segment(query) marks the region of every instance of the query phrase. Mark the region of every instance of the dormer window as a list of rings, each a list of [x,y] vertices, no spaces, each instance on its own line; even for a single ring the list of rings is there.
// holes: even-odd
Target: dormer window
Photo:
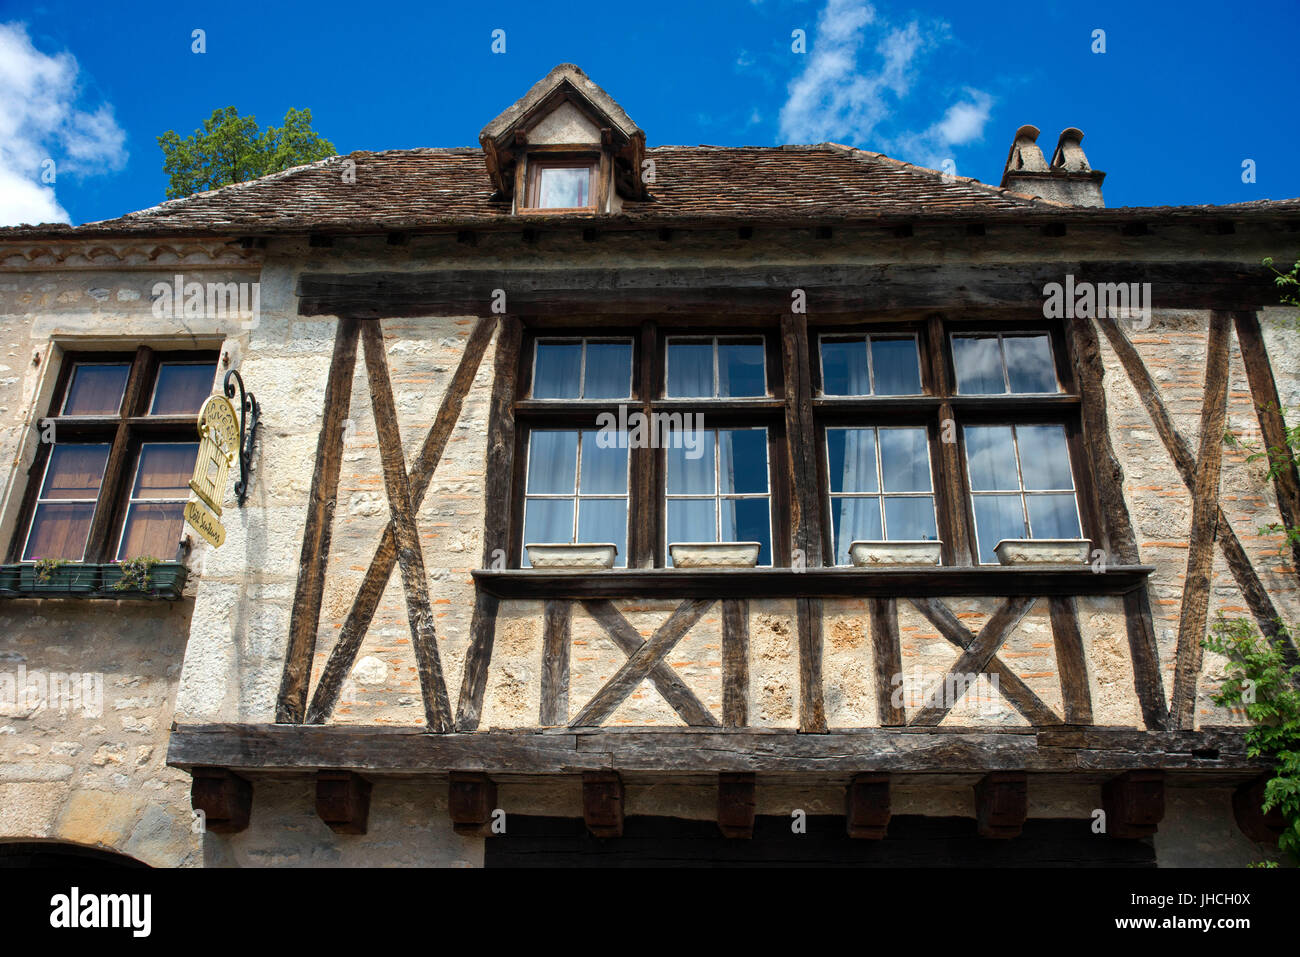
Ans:
[[[543,210],[595,211],[595,200],[598,171],[598,164],[593,160],[548,160],[534,159],[529,162],[525,208]]]

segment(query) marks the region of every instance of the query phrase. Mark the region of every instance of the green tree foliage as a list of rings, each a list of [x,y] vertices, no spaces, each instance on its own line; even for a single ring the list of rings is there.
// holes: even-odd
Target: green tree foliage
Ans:
[[[172,199],[248,180],[327,158],[336,154],[335,146],[311,129],[311,109],[288,109],[282,127],[259,130],[254,115],[240,116],[236,108],[231,106],[213,112],[200,129],[183,139],[174,131],[167,131],[157,139],[165,157],[164,171],[169,177],[167,197]]]

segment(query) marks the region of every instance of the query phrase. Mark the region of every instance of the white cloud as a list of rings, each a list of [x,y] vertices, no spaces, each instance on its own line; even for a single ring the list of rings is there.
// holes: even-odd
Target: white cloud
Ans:
[[[61,175],[91,175],[120,169],[126,163],[125,132],[117,125],[111,104],[101,104],[90,112],[79,108],[78,65],[71,53],[45,54],[35,48],[23,23],[0,24],[0,225],[69,221],[69,216],[56,199],[54,186]],[[51,169],[52,159],[55,184],[47,183],[41,176]]]
[[[886,23],[867,0],[828,0],[820,14],[803,71],[789,83],[788,98],[780,113],[780,136],[784,142],[803,143],[837,141],[888,152],[916,151],[901,158],[937,167],[950,156],[949,149],[981,138],[994,100],[985,92],[967,88],[962,100],[948,107],[944,115],[921,132],[891,132],[897,114],[922,78],[921,62],[925,54],[949,39],[947,23],[911,21],[901,27]]]

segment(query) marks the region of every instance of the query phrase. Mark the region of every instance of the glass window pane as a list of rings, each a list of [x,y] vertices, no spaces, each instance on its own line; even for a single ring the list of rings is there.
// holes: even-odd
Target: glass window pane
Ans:
[[[713,397],[713,342],[679,342],[669,341],[667,348],[667,397]]]
[[[873,339],[871,345],[875,395],[916,395],[922,392],[917,344],[915,338],[901,339]]]
[[[879,498],[832,498],[831,505],[834,539],[836,543],[836,564],[844,565],[851,564],[849,547],[853,541],[879,541],[883,539]]]
[[[952,343],[957,383],[957,393],[962,394],[1002,394],[1007,391],[1004,380],[1001,354],[997,337],[983,337],[953,336]]]
[[[761,546],[756,565],[768,565],[772,564],[770,540],[769,501],[766,497],[751,499],[720,499],[721,513],[721,541],[758,541]]]
[[[744,429],[740,430],[720,430],[718,434],[719,448],[719,477],[722,493],[761,494],[768,492],[768,470],[766,454],[767,429]]]
[[[964,435],[972,491],[1016,490],[1020,489],[1011,426],[980,426],[964,428]]]
[[[614,543],[617,547],[615,566],[626,567],[627,503],[626,499],[584,499],[579,501],[578,526],[578,541],[592,543]]]
[[[1034,336],[1010,336],[1002,338],[1011,393],[1055,393],[1059,391],[1048,335]]]
[[[715,508],[716,502],[712,499],[668,499],[667,504],[667,544],[690,542],[713,542],[717,540]],[[668,564],[672,565],[671,554],[668,554]]]
[[[631,394],[632,347],[630,342],[614,343],[586,343],[585,381],[583,391],[583,398],[590,399],[628,398]]]
[[[542,543],[569,543],[573,541],[573,519],[574,501],[570,499],[526,499],[525,510],[523,544]],[[530,565],[525,548],[522,557],[522,564],[526,567]]]
[[[870,386],[865,339],[849,340],[822,340],[821,347],[822,373],[823,377],[822,392],[827,395],[870,395]]]
[[[132,498],[143,498],[186,499],[189,493],[188,483],[192,475],[199,448],[199,443],[146,443],[141,446],[134,486],[131,494]]]
[[[667,468],[667,494],[715,494],[714,443],[714,432],[710,430],[700,432],[684,433],[670,432],[669,446],[666,450]]]
[[[1038,494],[1026,496],[1026,504],[1029,515],[1031,538],[1081,538],[1081,533],[1074,494]]]
[[[880,453],[884,490],[888,492],[913,492],[930,491],[932,487],[928,453],[928,439],[927,430],[923,428],[881,428],[879,432]]]
[[[607,433],[586,431],[582,433],[582,446],[580,491],[585,494],[626,494],[628,487],[628,449],[615,447],[601,448],[601,441],[616,442],[620,434],[613,432]]]
[[[878,488],[875,444],[876,438],[874,429],[834,429],[827,429],[830,489],[833,493],[850,492],[877,492]]]
[[[62,412],[63,415],[115,415],[119,414],[130,368],[129,363],[115,364],[75,364]]]
[[[162,363],[159,368],[158,377],[149,414],[168,415],[197,414],[206,399],[212,394],[216,369],[215,363]]]
[[[80,503],[41,503],[36,508],[22,560],[29,561],[40,559],[64,559],[78,562],[83,558],[88,534],[95,507],[94,502]]]
[[[1004,539],[1022,539],[1027,537],[1020,495],[978,495],[973,497],[973,502],[977,532],[979,557],[982,563],[999,563],[994,549],[998,542]]]
[[[906,540],[936,540],[937,536],[933,498],[929,496],[888,497],[884,499],[886,539],[895,541]]]
[[[578,435],[576,431],[539,431],[531,432],[527,487],[527,494],[573,494],[575,490],[575,481]]]
[[[537,208],[576,208],[590,205],[590,190],[591,168],[587,166],[572,168],[543,167],[539,169],[540,185],[539,183]]]
[[[723,341],[718,344],[718,363],[719,381],[718,396],[723,397],[750,397],[766,395],[764,364],[764,346],[760,343],[731,343]]]
[[[39,499],[95,499],[98,495],[110,448],[109,444],[58,444],[52,448]]]
[[[582,346],[580,342],[540,342],[536,344],[535,366],[532,394],[535,399],[579,398],[580,393]]]
[[[116,560],[120,561],[143,557],[152,557],[167,561],[174,560],[183,530],[183,518],[184,502],[163,504],[135,502],[129,507],[121,541]]]
[[[1016,426],[1023,483],[1026,489],[1074,489],[1065,429],[1059,425]]]

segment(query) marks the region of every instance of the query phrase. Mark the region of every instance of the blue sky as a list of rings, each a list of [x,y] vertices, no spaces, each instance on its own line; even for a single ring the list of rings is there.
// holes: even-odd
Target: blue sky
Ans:
[[[1300,196],[1299,136],[1292,112],[1300,71],[1295,38],[1300,12],[1297,0],[1232,5],[1208,2],[1055,4],[1048,0],[983,4],[864,2],[860,0],[741,0],[730,2],[593,3],[569,0],[553,9],[535,2],[482,4],[314,2],[309,4],[25,3],[0,0],[0,225],[46,217],[82,224],[160,203],[167,187],[156,137],[166,129],[190,134],[213,109],[230,105],[277,126],[289,107],[311,107],[315,127],[340,150],[475,145],[479,129],[558,62],[575,62],[614,97],[646,132],[649,144],[766,145],[835,140],[933,167],[949,159],[959,173],[997,184],[1016,127],[1029,122],[1041,128],[1040,145],[1049,156],[1061,128],[1078,126],[1092,166],[1108,173],[1104,189],[1108,206],[1216,203]],[[191,53],[191,31],[205,29],[207,53]],[[491,53],[492,30],[506,30],[506,53]],[[791,51],[794,29],[806,31],[806,53]],[[1245,159],[1256,161],[1256,183],[1241,181]],[[41,183],[46,159],[54,159],[55,183]],[[1098,30],[1105,30],[1105,53],[1092,52]]]

